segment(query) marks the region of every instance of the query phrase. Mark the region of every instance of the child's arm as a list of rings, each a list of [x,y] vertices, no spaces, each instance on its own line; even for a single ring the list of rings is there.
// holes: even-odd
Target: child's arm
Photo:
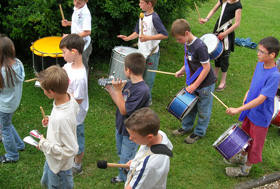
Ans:
[[[61,21],[62,25],[62,26],[67,27],[67,26],[71,26],[72,22],[67,20],[63,20]]]
[[[91,32],[90,30],[86,30],[77,34],[79,35],[79,36],[83,38],[84,37],[88,36],[92,33]]]
[[[135,32],[133,33],[129,36],[128,37],[124,35],[119,35],[116,37],[123,39],[125,41],[133,40],[134,39],[138,37],[139,35]]]
[[[212,10],[210,11],[205,19],[201,18],[199,19],[199,23],[202,24],[207,23],[205,22],[209,22],[208,21],[215,13],[219,8],[221,5],[220,1],[218,0],[218,1]]]
[[[125,188],[126,189],[132,189],[132,188],[129,183]]]
[[[183,66],[180,70],[175,73],[175,77],[180,77],[184,76],[185,70],[185,66]]]
[[[202,82],[206,77],[207,76],[209,72],[211,67],[210,62],[202,64],[203,69],[200,74],[195,81],[195,82],[190,85],[186,88],[187,92],[191,93],[195,91],[197,88]]]
[[[167,38],[169,37],[162,34],[158,34],[156,35],[140,35],[139,37],[141,42],[145,42],[151,40],[162,40]]]
[[[244,105],[241,106],[237,108],[228,108],[226,111],[226,113],[230,115],[234,115],[243,111],[246,110],[254,108],[261,104],[265,101],[267,97],[261,94],[258,97]]]

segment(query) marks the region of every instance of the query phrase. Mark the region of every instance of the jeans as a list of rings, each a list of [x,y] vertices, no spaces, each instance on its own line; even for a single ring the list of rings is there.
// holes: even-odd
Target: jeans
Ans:
[[[84,121],[83,123],[77,126],[77,131],[76,129],[77,137],[77,141],[79,148],[77,155],[78,155],[85,151],[85,138],[84,125]]]
[[[71,167],[70,169],[65,171],[61,171],[56,174],[53,173],[49,167],[47,161],[45,161],[44,169],[43,174],[41,180],[41,185],[49,189],[60,188],[66,189],[73,188],[73,179],[72,171]]]
[[[214,93],[215,83],[211,85],[200,89],[196,89],[195,92],[199,94],[199,97],[197,102],[193,108],[182,121],[182,127],[185,131],[189,131],[193,128],[195,119],[197,114],[198,114],[197,126],[196,127],[194,131],[194,135],[195,134],[202,137],[205,136],[208,125],[210,120],[211,114],[212,109],[213,97],[210,92]]]
[[[159,50],[157,53],[155,53],[149,57],[146,61],[146,68],[144,73],[143,76],[144,81],[145,81],[149,88],[150,92],[150,97],[149,101],[151,102],[152,100],[152,96],[151,92],[153,87],[154,82],[156,73],[155,72],[151,72],[147,71],[148,69],[153,70],[157,70],[158,68],[159,59],[160,55],[160,54]]]
[[[121,164],[126,164],[128,161],[133,159],[137,151],[138,147],[138,145],[129,139],[129,136],[125,136],[118,134],[118,132],[116,129],[116,141],[117,153],[120,159],[118,163]],[[127,173],[128,171],[123,168],[119,168],[119,173],[118,177],[125,182],[127,179]]]
[[[91,55],[92,51],[92,44],[90,43],[88,47],[83,51],[82,55],[82,59],[84,66],[86,69],[87,76],[89,73],[89,69],[90,69],[88,64],[89,60],[89,56]]]
[[[0,111],[0,124],[2,128],[3,141],[4,147],[6,152],[5,157],[9,159],[14,161],[18,161],[19,159],[19,155],[18,150],[21,150],[25,148],[25,144],[24,143],[19,136],[17,132],[11,122],[13,113],[5,113]]]

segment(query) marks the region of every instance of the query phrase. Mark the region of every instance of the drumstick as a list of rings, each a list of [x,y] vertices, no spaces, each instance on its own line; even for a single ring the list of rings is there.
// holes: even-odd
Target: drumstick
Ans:
[[[223,106],[228,109],[228,106],[227,106],[216,96],[211,92],[211,93]]]
[[[62,8],[61,4],[59,4],[59,6],[61,14],[63,20],[65,20]]]
[[[37,78],[33,78],[33,79],[26,80],[23,82],[28,82],[37,80]]]
[[[143,23],[144,13],[141,12],[140,14],[141,24],[141,35],[143,35]]]
[[[146,69],[148,70],[146,71],[159,73],[171,75],[175,75],[175,73],[167,72],[155,70]]]
[[[44,120],[46,120],[46,117],[43,109],[41,105],[40,109]]]
[[[194,3],[198,16],[199,16],[199,19],[201,19],[197,6],[195,2]]]

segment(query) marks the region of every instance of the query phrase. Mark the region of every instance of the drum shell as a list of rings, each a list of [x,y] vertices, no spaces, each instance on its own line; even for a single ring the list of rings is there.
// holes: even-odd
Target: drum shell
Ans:
[[[271,124],[275,125],[276,126],[280,127],[280,101],[279,96],[275,96],[274,101],[274,109],[273,118],[272,116]]]
[[[34,70],[35,72],[39,72],[45,69],[46,69],[51,66],[54,65],[58,64],[58,66],[59,64],[62,68],[66,62],[65,61],[63,57],[56,57],[58,58],[49,57],[37,56],[35,53],[34,55]]]
[[[223,52],[223,48],[224,50],[223,44],[214,34],[208,33],[209,34],[205,34],[200,38],[205,44],[207,46],[209,57],[212,61],[212,59],[217,59]]]

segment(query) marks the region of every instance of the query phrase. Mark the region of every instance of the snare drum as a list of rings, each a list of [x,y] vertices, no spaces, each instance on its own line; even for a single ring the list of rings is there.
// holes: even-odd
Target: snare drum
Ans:
[[[206,34],[204,35],[200,38],[203,42],[204,42],[208,49],[208,53],[211,60],[214,59],[216,59],[222,54],[223,50],[224,46],[223,48],[223,43],[218,39],[216,35],[212,34]]]
[[[31,45],[30,49],[32,52],[33,64],[34,72],[39,72],[53,65],[58,64],[62,67],[65,63],[62,53],[61,49],[59,47],[60,42],[62,38],[62,37],[55,36],[52,36],[48,37],[40,38]]]
[[[250,136],[239,127],[239,124],[234,124],[223,133],[215,142],[212,146],[226,159],[228,160],[230,159],[237,154],[243,149],[244,149],[248,146],[250,138]]]
[[[168,105],[166,109],[173,115],[178,119],[181,121],[185,118],[185,116],[189,113],[196,103],[198,99],[198,98],[196,95],[188,93],[185,88],[182,88],[171,101]]]
[[[124,60],[127,55],[133,53],[138,52],[138,49],[133,48],[129,47],[121,46],[116,46],[112,51],[111,59],[110,64],[109,76],[114,76],[115,79],[119,78],[120,79],[124,80],[128,80],[124,73]]]
[[[272,117],[271,124],[272,124],[276,126],[280,126],[280,110],[279,112],[280,108],[280,101],[279,96],[275,96],[274,101],[274,112]]]

